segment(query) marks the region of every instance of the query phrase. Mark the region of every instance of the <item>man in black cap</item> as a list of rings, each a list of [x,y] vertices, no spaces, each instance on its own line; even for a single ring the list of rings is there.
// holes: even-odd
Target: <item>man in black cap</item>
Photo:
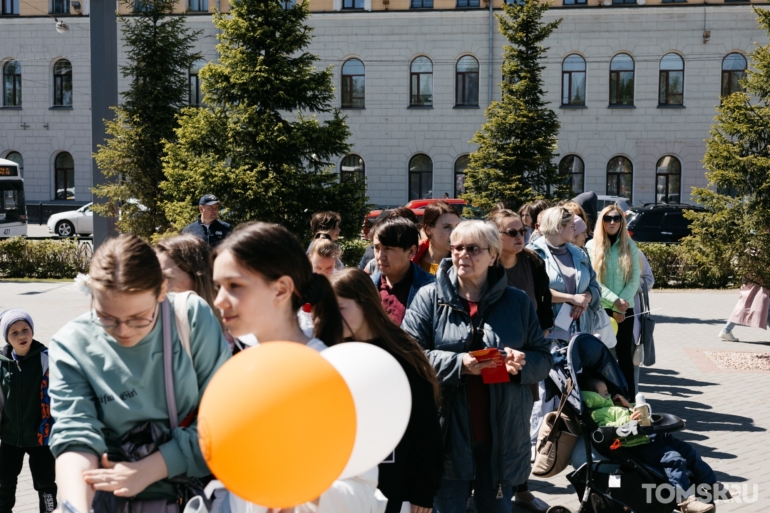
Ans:
[[[220,204],[219,200],[212,194],[206,194],[199,200],[199,207],[200,215],[198,220],[184,228],[182,234],[192,234],[208,242],[210,246],[215,247],[232,231],[232,227],[228,223],[217,220],[218,216]]]

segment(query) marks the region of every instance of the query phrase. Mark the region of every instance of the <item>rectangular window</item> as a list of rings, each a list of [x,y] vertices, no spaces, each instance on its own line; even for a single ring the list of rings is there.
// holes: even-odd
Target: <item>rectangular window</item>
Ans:
[[[433,0],[411,0],[411,8],[433,8]]]
[[[72,79],[71,75],[66,76],[54,76],[54,106],[72,106]]]
[[[583,106],[585,105],[585,82],[586,76],[585,72],[563,72],[562,105]]]
[[[626,4],[636,4],[637,2],[637,0],[613,0],[613,5]]]
[[[563,0],[563,5],[586,5],[588,1],[584,0]]]
[[[633,105],[634,85],[633,87],[634,71],[611,71],[610,76],[610,105]]]
[[[52,6],[53,8],[53,14],[70,14],[70,4],[69,0],[53,0]]]
[[[208,12],[208,0],[190,0],[189,5],[189,10],[192,12]]]
[[[480,1],[478,0],[457,0],[457,7],[479,7],[480,5]]]
[[[294,8],[296,4],[296,0],[281,0],[281,3],[284,9],[284,10],[288,10]]]
[[[364,0],[343,0],[343,9],[364,9]]]
[[[2,15],[19,15],[19,0],[2,0]]]
[[[683,105],[683,71],[660,71],[659,96],[659,105]]]

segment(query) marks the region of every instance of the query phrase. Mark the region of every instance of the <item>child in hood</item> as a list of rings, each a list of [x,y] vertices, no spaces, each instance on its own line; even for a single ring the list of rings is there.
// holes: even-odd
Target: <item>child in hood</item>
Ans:
[[[48,394],[49,373],[48,368],[48,351],[44,345],[33,339],[34,324],[29,314],[23,310],[11,309],[0,314],[0,337],[7,344],[0,349],[0,513],[10,513],[15,505],[17,480],[22,468],[25,454],[29,454],[29,464],[35,489],[39,496],[39,509],[41,513],[53,512],[56,508],[55,460],[48,446],[48,438],[53,421]]]
[[[664,473],[670,483],[677,491],[678,506],[682,513],[712,513],[716,510],[714,504],[699,501],[690,485],[708,485],[711,495],[721,494],[719,498],[727,499],[729,496],[722,484],[717,482],[715,474],[709,465],[703,461],[698,452],[687,443],[667,434],[658,434],[649,436],[643,435],[630,436],[620,442],[623,447],[637,458]],[[584,403],[591,411],[591,416],[598,426],[622,426],[632,421],[639,421],[642,414],[633,411],[634,405],[628,402],[626,398],[618,394],[611,398],[605,382],[593,379],[581,380],[581,393]],[[689,469],[695,482],[691,483],[687,474]]]

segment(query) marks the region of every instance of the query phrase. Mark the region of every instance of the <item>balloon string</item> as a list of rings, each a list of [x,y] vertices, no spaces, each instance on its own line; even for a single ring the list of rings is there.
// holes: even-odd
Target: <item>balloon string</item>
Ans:
[[[626,316],[625,318],[627,319],[628,318],[637,317],[635,316],[646,314],[662,309],[663,308],[656,308],[658,309],[653,309],[642,312],[640,312],[630,316]]]

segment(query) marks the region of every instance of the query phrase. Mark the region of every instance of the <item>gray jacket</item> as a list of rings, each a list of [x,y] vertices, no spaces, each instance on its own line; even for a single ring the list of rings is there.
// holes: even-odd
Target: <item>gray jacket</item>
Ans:
[[[553,363],[548,344],[543,337],[535,309],[525,292],[508,286],[504,269],[498,265],[489,269],[488,288],[479,302],[479,316],[483,323],[483,342],[486,347],[507,347],[526,352],[526,366],[508,383],[490,385],[490,417],[492,432],[492,481],[499,486],[513,486],[526,482],[531,470],[529,422],[533,404],[532,394],[526,385],[537,383],[546,377]],[[472,346],[473,330],[470,316],[464,309],[459,296],[457,275],[450,259],[445,259],[440,265],[435,282],[420,289],[405,316],[401,327],[421,344],[437,373],[445,399],[450,401],[443,411],[443,422],[448,422],[444,475],[445,479],[470,480],[474,478],[474,466],[469,409],[466,391],[466,376],[461,374],[463,353],[468,352]]]

